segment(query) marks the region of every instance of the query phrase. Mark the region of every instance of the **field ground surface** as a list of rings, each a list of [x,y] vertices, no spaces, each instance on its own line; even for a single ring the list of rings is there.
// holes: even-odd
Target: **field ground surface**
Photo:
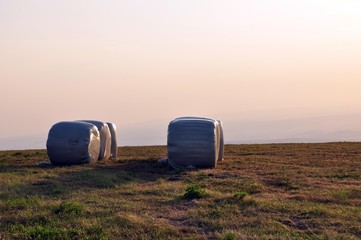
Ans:
[[[361,143],[327,143],[323,144],[276,144],[254,145],[226,145],[224,161],[219,163],[216,169],[174,170],[156,161],[166,156],[166,146],[120,147],[117,160],[98,162],[94,164],[60,167],[38,166],[37,163],[48,161],[46,150],[6,151],[0,152],[0,239],[361,239]]]

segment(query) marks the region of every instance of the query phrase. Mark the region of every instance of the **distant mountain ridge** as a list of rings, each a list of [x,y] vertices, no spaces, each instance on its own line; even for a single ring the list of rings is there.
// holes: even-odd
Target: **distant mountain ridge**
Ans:
[[[361,114],[351,114],[347,115],[338,115],[309,118],[277,119],[268,120],[261,117],[256,120],[251,120],[248,115],[246,120],[241,118],[237,119],[231,118],[223,119],[225,135],[225,143],[232,144],[271,143],[316,143],[320,142],[361,141]],[[118,145],[123,146],[162,145],[166,145],[168,120],[164,119],[128,124],[117,124],[117,129]],[[33,149],[46,149],[47,132],[41,134],[4,138],[0,138],[0,150]]]

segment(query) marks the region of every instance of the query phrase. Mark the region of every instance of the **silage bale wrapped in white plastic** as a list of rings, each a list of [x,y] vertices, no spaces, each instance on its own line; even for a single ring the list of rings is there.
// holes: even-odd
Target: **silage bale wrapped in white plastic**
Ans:
[[[219,161],[223,161],[224,155],[224,136],[223,123],[219,120],[217,120],[220,130],[220,138],[219,151],[219,155],[218,159]]]
[[[85,122],[90,123],[96,126],[97,127],[100,134],[100,152],[98,160],[109,160],[109,159],[111,155],[111,134],[109,128],[107,124],[103,122],[94,120],[80,120],[80,122]]]
[[[108,125],[111,135],[111,155],[110,159],[116,159],[117,157],[117,144],[116,129],[116,125],[112,123],[108,122],[106,124]]]
[[[46,145],[47,149],[47,153],[50,161],[53,165],[67,165],[89,163],[95,162],[99,159],[100,139],[98,128],[92,124],[83,122],[59,122],[52,126],[49,132]]]
[[[182,117],[174,120],[169,123],[168,130],[167,146],[168,150],[168,164],[174,168],[198,167],[203,168],[216,167],[217,161],[219,159],[220,141],[220,134],[221,132],[219,122],[213,119],[196,117]]]

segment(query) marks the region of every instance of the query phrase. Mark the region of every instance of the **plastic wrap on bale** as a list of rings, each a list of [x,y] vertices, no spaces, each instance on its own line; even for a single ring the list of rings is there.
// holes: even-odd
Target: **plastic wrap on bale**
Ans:
[[[168,130],[167,146],[168,152],[168,164],[174,168],[212,168],[216,167],[219,155],[221,140],[221,131],[219,122],[213,119],[197,117],[182,117],[174,120],[169,123]]]
[[[218,120],[217,120],[220,130],[220,138],[219,151],[219,155],[218,159],[219,161],[223,161],[224,155],[224,134],[223,125],[222,121]]]
[[[117,157],[117,144],[116,129],[116,125],[112,123],[108,122],[106,124],[108,125],[111,135],[111,155],[110,159],[116,159]]]
[[[96,162],[98,160],[100,151],[100,135],[97,127],[92,124],[83,122],[59,122],[52,126],[49,132],[46,145],[47,149],[47,153],[50,161],[53,165],[66,165],[90,163]]]
[[[90,123],[96,126],[97,127],[100,134],[100,152],[98,161],[99,160],[109,160],[109,159],[111,155],[111,134],[109,128],[107,124],[103,122],[94,120],[81,120],[78,122],[85,122]]]

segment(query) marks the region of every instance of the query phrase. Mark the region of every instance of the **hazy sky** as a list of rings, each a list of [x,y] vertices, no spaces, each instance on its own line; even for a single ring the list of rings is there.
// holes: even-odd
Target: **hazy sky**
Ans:
[[[285,110],[283,117],[302,109],[305,115],[328,111],[334,113],[345,110],[350,113],[361,113],[361,0],[306,0],[300,1],[278,0],[255,0],[251,1],[233,0],[222,1],[216,0],[128,0],[65,0],[59,1],[37,0],[0,0],[0,87],[1,136],[6,137],[46,133],[54,122],[77,119],[96,119],[114,122],[119,126],[152,121],[158,119],[170,120],[182,115],[196,115],[223,118],[235,116],[242,120],[242,114],[249,112],[268,112]]]

